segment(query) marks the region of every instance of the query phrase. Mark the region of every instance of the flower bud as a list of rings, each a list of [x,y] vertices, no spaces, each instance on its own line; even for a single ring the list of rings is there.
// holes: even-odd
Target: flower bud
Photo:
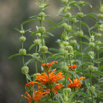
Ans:
[[[70,21],[74,23],[75,21],[76,23],[76,18],[71,18]]]
[[[73,44],[73,46],[75,46],[77,45],[77,41],[76,40],[72,40],[69,42]]]
[[[29,72],[29,67],[27,66],[23,66],[21,69],[22,73],[24,74],[28,74]]]
[[[82,17],[84,16],[84,13],[82,12],[78,12],[77,16],[81,18]]]
[[[94,36],[92,35],[91,34],[90,41],[94,41]]]
[[[35,33],[37,34],[35,35],[40,37],[41,35],[41,33]]]
[[[41,9],[42,9],[47,5],[43,3],[38,7]]]
[[[80,1],[77,3],[81,6],[85,5],[84,4],[84,1]]]
[[[97,39],[96,44],[101,44],[101,42],[102,41],[98,40]]]
[[[34,90],[34,83],[32,82],[30,82],[26,84],[25,87],[26,91],[29,92]]]
[[[71,92],[71,88],[64,88],[63,91],[64,101],[66,102],[70,99],[68,97]]]
[[[41,33],[45,33],[46,32],[46,28],[42,26],[43,27],[38,27],[39,32]]]
[[[48,47],[46,46],[41,46],[40,48],[40,52],[43,54],[48,52]]]
[[[65,28],[68,33],[71,29],[72,28],[71,25],[67,25]]]
[[[95,87],[94,86],[90,86],[88,89],[88,92],[92,94],[94,91],[95,93]]]
[[[68,66],[65,65],[61,67],[62,72],[67,73],[68,71]]]
[[[63,49],[60,49],[61,54],[65,56],[69,55],[68,54],[68,51]]]
[[[96,35],[97,37],[101,37],[103,35],[101,33],[97,33]]]
[[[63,44],[65,46],[67,46],[69,43],[70,42],[64,41]]]
[[[41,39],[36,39],[33,41],[36,45],[40,45],[41,41]]]
[[[93,65],[88,65],[87,70],[90,72],[94,71],[95,69]]]
[[[70,53],[72,50],[73,52],[73,47],[71,46],[66,46],[66,50]]]
[[[66,13],[67,11],[67,7],[63,7],[63,12]]]
[[[89,50],[88,55],[93,56],[94,56],[94,51],[90,51]]]
[[[66,28],[67,27],[67,23],[62,23],[61,26],[62,28]]]
[[[103,14],[98,14],[99,19],[100,18],[103,18]]]
[[[99,50],[99,46],[95,46],[94,49],[98,51]]]
[[[68,36],[65,36],[64,38],[65,40],[69,40]]]
[[[80,37],[83,37],[84,34],[83,31],[77,31],[77,35]]]
[[[60,0],[64,3],[68,3],[68,0]]]
[[[33,53],[33,57],[34,55],[36,59],[39,60],[40,56],[39,55],[38,57],[39,53]]]
[[[41,17],[45,17],[45,13],[44,12],[40,12],[39,15]]]
[[[20,33],[23,34],[25,33],[25,30],[20,30]]]
[[[20,55],[25,55],[26,53],[26,49],[20,49],[19,52]]]
[[[89,45],[90,47],[94,47],[95,45],[95,43],[94,42],[90,42]]]
[[[18,39],[23,42],[26,40],[26,37],[24,36],[22,36]]]
[[[46,19],[43,17],[37,17],[37,20],[40,21],[44,21]]]
[[[66,12],[65,17],[71,17],[72,14],[71,13],[67,13]]]

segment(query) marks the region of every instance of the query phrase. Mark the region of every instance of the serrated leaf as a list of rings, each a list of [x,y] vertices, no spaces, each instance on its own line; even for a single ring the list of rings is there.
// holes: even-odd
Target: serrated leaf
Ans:
[[[46,20],[48,19],[44,20],[52,24],[56,27],[58,26],[53,22],[50,20]]]
[[[29,74],[25,74],[28,80],[30,80],[32,82],[31,78]]]
[[[30,22],[37,20],[35,19],[29,19],[31,20],[24,21],[21,25],[21,29],[23,29],[23,25]]]
[[[33,48],[36,44],[32,44],[29,48],[29,51]]]
[[[21,55],[19,54],[13,54],[15,55],[11,55],[8,59],[10,59],[16,56]]]
[[[21,103],[21,102],[26,94],[26,92],[21,98],[19,103]]]
[[[52,33],[48,32],[45,33],[48,34],[52,36],[54,36]]]

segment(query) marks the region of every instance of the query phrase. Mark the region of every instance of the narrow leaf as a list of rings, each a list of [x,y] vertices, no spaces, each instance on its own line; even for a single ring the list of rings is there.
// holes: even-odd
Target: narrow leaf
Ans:
[[[53,22],[50,20],[46,20],[48,19],[44,20],[52,24],[56,27],[58,26]]]
[[[13,54],[15,55],[11,55],[8,59],[10,59],[16,56],[21,55],[19,54]]]
[[[30,80],[32,83],[32,81],[29,74],[25,74],[28,80]]]
[[[19,103],[21,103],[21,102],[26,94],[26,92],[21,98]]]
[[[48,34],[52,36],[54,36],[52,33],[48,32],[45,33]]]
[[[33,44],[29,47],[29,51],[36,45],[34,44]]]

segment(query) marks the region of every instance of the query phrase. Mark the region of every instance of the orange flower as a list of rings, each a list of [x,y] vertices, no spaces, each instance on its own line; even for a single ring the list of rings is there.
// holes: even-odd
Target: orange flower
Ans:
[[[27,91],[26,94],[28,95],[23,97],[30,101],[29,103],[32,103],[32,99],[34,102],[37,101],[41,100],[40,96],[42,96],[38,94],[36,95],[35,96],[35,91],[33,91],[32,98]],[[23,96],[23,95],[22,94],[22,96]],[[27,98],[27,96],[28,96],[28,97]]]
[[[53,62],[45,64],[40,65],[44,68],[44,70],[48,71],[53,65],[55,63],[59,63],[57,61],[53,61]]]
[[[63,78],[64,76],[62,72],[59,72],[57,76],[54,72],[50,72],[49,70],[48,75],[45,73],[37,74],[36,79],[34,80],[40,81],[40,84],[47,85],[45,84],[52,83],[58,83],[59,81],[58,80]]]
[[[26,84],[25,87],[32,86],[34,86],[34,83],[38,83],[36,82],[30,82]]]
[[[68,65],[69,70],[74,70],[72,71],[76,70],[77,65],[73,64],[75,65],[69,66]]]
[[[70,84],[68,84],[68,87],[73,88],[77,87],[80,88],[81,86],[81,84],[79,83],[81,83],[79,79],[76,77],[74,80],[74,84],[72,81],[69,77],[68,78],[70,82]],[[79,78],[81,79],[81,81],[86,78],[84,77]]]
[[[64,87],[63,83],[59,83],[61,84],[57,84],[57,85],[53,87],[52,91],[56,93],[57,93],[57,90],[62,89],[60,88]]]
[[[42,85],[43,87],[43,85],[47,87],[45,88],[48,88],[53,91],[53,92],[57,93],[57,89],[58,90],[63,87],[64,87],[64,84],[63,86],[61,82],[59,85],[59,80],[63,78],[64,76],[62,72],[59,72],[57,76],[54,72],[52,72],[48,71],[48,76],[46,73],[42,73],[37,75],[35,80],[39,82],[38,84],[38,88],[41,89],[43,89]],[[55,68],[54,71],[56,70]],[[52,88],[53,89],[51,89],[51,88]]]

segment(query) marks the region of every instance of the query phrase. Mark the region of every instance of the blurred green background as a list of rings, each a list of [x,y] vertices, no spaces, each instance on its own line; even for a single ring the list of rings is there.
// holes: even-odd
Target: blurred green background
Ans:
[[[26,82],[25,77],[26,76],[21,73],[22,62],[22,58],[19,56],[15,57],[11,59],[8,59],[9,56],[17,53],[21,47],[21,42],[19,41],[19,37],[22,35],[13,28],[17,28],[20,29],[20,27],[21,23],[29,19],[30,16],[36,15],[41,11],[35,3],[38,3],[38,0],[0,0],[0,103],[19,103],[20,97],[21,99],[21,94],[24,94],[25,90],[25,88],[24,87]],[[50,0],[46,3],[51,5],[46,9],[45,8],[45,13],[51,15],[51,16],[47,18],[53,21],[53,22],[58,23],[62,20],[62,17],[58,17],[57,14],[59,10],[59,9],[62,5],[61,1],[59,0]],[[49,48],[52,47],[57,48],[58,44],[55,41],[59,38],[60,38],[62,31],[61,29],[54,29],[54,30],[49,31],[55,35],[54,37],[48,36],[50,37],[46,38],[46,44]],[[93,9],[88,6],[84,6],[82,10],[85,14],[90,13],[99,13],[97,6],[99,6],[99,0],[85,0],[83,1],[89,2],[93,5]],[[35,40],[35,35],[34,37],[30,37],[30,33],[28,32],[24,34],[27,38],[26,42],[24,43],[24,47],[28,50],[28,49],[33,42],[34,38]],[[25,25],[24,28],[25,30],[30,28],[33,30],[31,31],[36,31],[36,25],[39,26],[39,22],[33,22]],[[95,22],[91,18],[87,17],[89,18],[83,18],[82,20],[87,23],[90,27],[94,25]],[[34,68],[34,64],[30,64],[32,65],[29,65],[30,69],[30,74],[34,73],[35,72]],[[43,24],[45,27],[52,26],[51,24],[47,23]],[[83,29],[86,35],[87,34],[88,34],[87,30],[84,26]],[[28,51],[26,52],[28,53],[32,53],[36,50],[34,49],[33,48],[30,52]],[[22,103],[23,103],[26,101],[23,99]],[[75,9],[76,12],[79,12],[77,11],[79,10]],[[30,58],[26,58],[27,61]]]

